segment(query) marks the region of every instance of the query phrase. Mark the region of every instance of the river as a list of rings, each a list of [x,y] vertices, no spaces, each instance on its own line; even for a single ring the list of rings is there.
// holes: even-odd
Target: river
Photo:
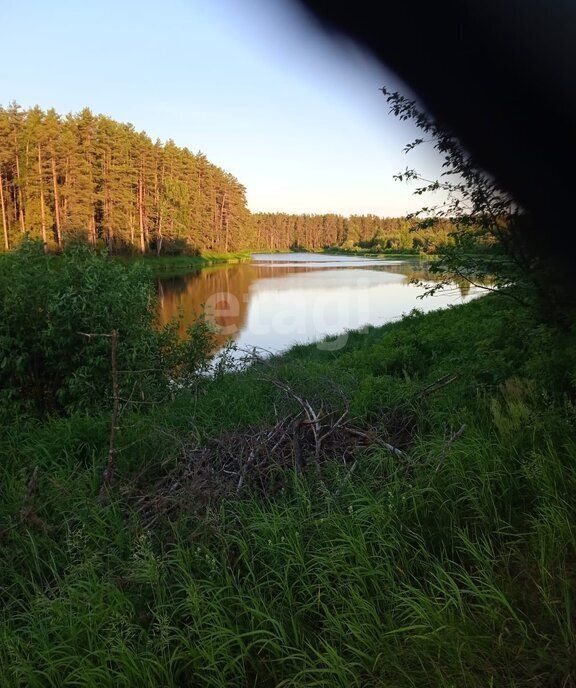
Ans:
[[[243,263],[212,266],[191,272],[157,279],[161,324],[166,323],[181,314],[180,331],[182,336],[204,305],[206,315],[218,330],[217,341],[220,346],[231,337],[242,350],[256,348],[264,352],[278,353],[297,343],[326,340],[322,346],[327,349],[338,349],[346,344],[346,330],[361,328],[368,325],[378,326],[398,319],[416,307],[425,312],[470,300],[483,292],[466,284],[451,286],[432,297],[418,298],[425,290],[411,283],[412,279],[432,279],[428,272],[428,263],[417,258],[388,259],[303,253],[253,254],[251,260]]]

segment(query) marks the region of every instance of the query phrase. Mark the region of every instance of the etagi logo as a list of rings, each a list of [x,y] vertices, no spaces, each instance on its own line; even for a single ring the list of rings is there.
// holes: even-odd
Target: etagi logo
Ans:
[[[317,349],[327,351],[336,351],[345,347],[349,338],[347,328],[366,333],[371,319],[369,287],[375,285],[367,278],[359,278],[345,287],[303,290],[298,290],[292,293],[245,295],[243,300],[250,303],[250,312],[247,335],[247,339],[251,333],[260,340],[268,335],[285,340],[287,347],[299,341],[317,341]],[[230,292],[216,292],[205,301],[205,314],[217,333],[224,336],[235,337],[240,333],[239,324],[241,305],[238,296]]]

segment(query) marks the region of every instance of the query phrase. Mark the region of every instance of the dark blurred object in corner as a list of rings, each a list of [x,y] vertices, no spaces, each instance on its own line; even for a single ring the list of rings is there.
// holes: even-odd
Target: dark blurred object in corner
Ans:
[[[573,263],[576,244],[576,231],[572,226],[576,188],[572,170],[576,162],[576,3],[571,0],[442,0],[438,2],[418,0],[378,3],[368,0],[356,0],[352,3],[323,0],[296,0],[314,13],[326,29],[339,30],[367,49],[404,81],[441,125],[456,135],[480,167],[493,175],[501,187],[509,191],[527,213],[526,249],[538,257],[539,269],[565,313],[573,311],[576,305]]]

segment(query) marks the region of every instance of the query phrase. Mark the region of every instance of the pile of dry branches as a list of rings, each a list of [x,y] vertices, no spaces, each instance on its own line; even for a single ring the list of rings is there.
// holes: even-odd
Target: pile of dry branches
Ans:
[[[368,429],[354,426],[348,419],[348,406],[344,398],[344,410],[326,410],[322,404],[317,411],[311,403],[285,383],[274,380],[266,380],[282,391],[294,410],[284,415],[277,423],[244,431],[229,432],[202,444],[183,447],[183,454],[177,462],[151,485],[149,480],[140,485],[125,486],[128,498],[148,525],[162,517],[175,517],[182,512],[199,513],[222,498],[239,495],[245,490],[262,492],[270,496],[285,485],[290,471],[314,471],[320,476],[323,465],[330,460],[344,463],[351,474],[354,470],[357,462],[366,448],[376,446],[384,447],[400,459],[406,458],[405,449],[409,445],[415,422],[410,414],[383,412],[382,423]],[[395,437],[398,441],[397,445],[390,442]],[[391,434],[391,422],[395,427]]]

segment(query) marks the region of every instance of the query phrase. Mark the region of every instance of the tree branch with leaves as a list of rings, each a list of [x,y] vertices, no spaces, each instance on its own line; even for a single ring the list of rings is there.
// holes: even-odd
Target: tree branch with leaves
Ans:
[[[425,206],[408,216],[412,224],[411,231],[418,232],[433,227],[442,221],[449,220],[453,228],[448,232],[449,241],[434,246],[437,259],[430,270],[444,279],[432,285],[427,285],[426,294],[432,294],[456,280],[465,280],[476,286],[500,293],[526,305],[536,300],[549,306],[551,297],[538,270],[538,261],[528,249],[523,239],[522,229],[527,220],[526,214],[511,195],[499,186],[490,175],[478,167],[456,137],[420,108],[416,102],[398,92],[382,89],[392,112],[401,121],[412,121],[425,134],[406,145],[404,152],[409,153],[423,144],[431,144],[442,159],[442,170],[438,179],[429,179],[409,167],[393,177],[399,181],[417,183],[414,193],[418,195],[441,194],[442,198],[438,203]]]

